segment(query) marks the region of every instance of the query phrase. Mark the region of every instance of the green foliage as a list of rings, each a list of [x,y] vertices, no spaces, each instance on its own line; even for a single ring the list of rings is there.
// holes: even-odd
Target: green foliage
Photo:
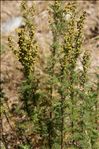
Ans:
[[[20,145],[19,148],[22,149],[29,149],[31,148],[27,145]]]
[[[23,135],[28,137],[32,135],[35,137],[37,137],[34,143],[30,138],[30,143],[33,148],[39,145],[40,148],[53,149],[57,148],[66,149],[64,148],[73,149],[98,149],[97,145],[98,139],[98,116],[99,114],[98,109],[99,105],[98,100],[99,84],[97,84],[94,90],[88,77],[89,57],[89,52],[86,50],[83,52],[81,48],[83,41],[83,27],[85,16],[85,11],[79,16],[77,13],[77,9],[75,3],[69,3],[65,6],[63,2],[59,1],[55,1],[53,5],[48,9],[51,13],[50,25],[53,37],[53,41],[50,50],[50,54],[47,60],[47,62],[43,69],[43,73],[36,69],[38,61],[38,49],[37,43],[35,39],[35,28],[33,24],[34,9],[33,6],[29,8],[25,1],[22,5],[22,11],[23,17],[25,21],[25,26],[18,33],[18,49],[16,50],[13,45],[12,39],[9,37],[9,44],[11,48],[14,52],[23,66],[24,74],[25,77],[20,90],[22,103],[23,103],[22,107],[25,112],[26,119],[21,122],[17,123],[17,127],[22,130]],[[82,60],[82,70],[77,69],[77,62],[82,53],[83,53]],[[21,146],[24,148],[29,147],[25,146]]]
[[[2,44],[0,44],[0,55],[4,53],[5,51],[5,46]]]

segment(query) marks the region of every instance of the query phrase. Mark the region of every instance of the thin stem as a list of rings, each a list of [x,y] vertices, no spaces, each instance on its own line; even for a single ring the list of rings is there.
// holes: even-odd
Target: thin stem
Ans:
[[[61,149],[63,149],[63,145],[64,139],[63,140],[64,136],[63,134],[64,124],[64,116],[63,118],[64,112],[63,107],[64,103],[64,99],[62,97],[61,99]]]

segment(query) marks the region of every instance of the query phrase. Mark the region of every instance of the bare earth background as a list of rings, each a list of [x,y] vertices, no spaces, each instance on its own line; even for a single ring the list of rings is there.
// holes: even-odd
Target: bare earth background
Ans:
[[[10,30],[5,27],[2,33],[1,53],[1,77],[2,81],[4,81],[3,87],[5,94],[5,95],[8,99],[8,105],[10,109],[14,104],[18,103],[18,89],[21,81],[23,77],[23,75],[21,71],[22,66],[21,65],[17,60],[10,49],[8,47],[7,43],[7,39],[8,35],[13,34],[14,34],[14,29]],[[84,30],[85,39],[84,41],[83,48],[86,49],[90,50],[91,56],[91,60],[90,73],[97,72],[99,72],[97,68],[98,65],[99,67],[99,0],[85,0],[79,0],[77,1],[78,9],[78,13],[80,10],[84,10],[87,12],[87,16],[85,21]],[[48,4],[54,2],[52,1],[44,1],[40,0],[42,1],[33,1],[33,4],[34,2],[36,8],[36,12],[35,21],[37,29],[36,32],[36,36],[42,55],[46,57],[47,53],[49,50],[49,42],[50,44],[52,39],[48,21]],[[12,1],[2,0],[1,3],[1,28],[2,30],[2,26],[6,24],[7,26],[7,22],[13,23],[11,19],[21,18],[20,7],[21,0]],[[3,133],[7,134],[10,132],[11,134],[11,129],[7,123],[5,118],[3,118],[4,129]],[[14,123],[15,117],[9,115],[11,122],[11,124],[14,128]],[[11,25],[9,25],[8,28],[11,28]],[[31,1],[27,1],[30,3],[31,5]]]

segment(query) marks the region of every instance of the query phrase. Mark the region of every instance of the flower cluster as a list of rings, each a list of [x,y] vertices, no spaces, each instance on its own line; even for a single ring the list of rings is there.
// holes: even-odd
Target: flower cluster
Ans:
[[[13,42],[11,36],[9,39],[8,37],[9,43],[9,45],[16,55],[19,61],[20,61],[24,68],[24,74],[28,76],[33,70],[34,72],[34,65],[37,60],[38,51],[38,47],[37,43],[35,39],[35,27],[33,23],[33,16],[30,15],[34,15],[34,10],[33,6],[30,8],[28,8],[27,3],[24,1],[22,4],[22,11],[23,17],[25,24],[25,25],[21,27],[18,30],[17,28],[18,37],[17,46],[18,44],[18,49],[17,49],[13,46]]]

